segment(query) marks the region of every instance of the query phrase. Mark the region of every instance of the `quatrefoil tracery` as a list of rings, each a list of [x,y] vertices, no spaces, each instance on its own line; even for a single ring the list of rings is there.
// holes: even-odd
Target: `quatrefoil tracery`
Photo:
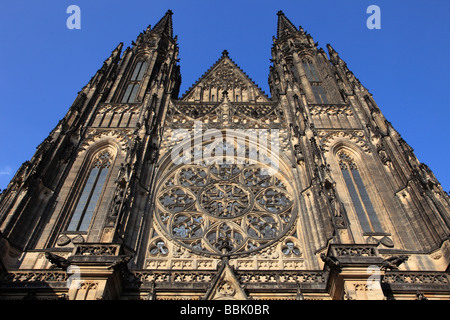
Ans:
[[[268,246],[284,235],[291,227],[296,216],[291,186],[280,173],[271,176],[267,174],[267,168],[260,164],[238,164],[216,163],[211,165],[183,165],[178,167],[162,179],[157,196],[157,221],[161,230],[165,232],[172,240],[197,253],[210,255],[243,254],[252,252]]]

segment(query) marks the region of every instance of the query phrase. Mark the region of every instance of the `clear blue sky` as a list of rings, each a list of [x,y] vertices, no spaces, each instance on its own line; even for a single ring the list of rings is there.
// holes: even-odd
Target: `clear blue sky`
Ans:
[[[276,34],[277,11],[281,9],[296,26],[301,25],[325,50],[327,42],[332,44],[354,73],[369,90],[387,118],[414,149],[419,160],[429,165],[446,191],[450,190],[448,123],[450,119],[449,96],[450,0],[413,1],[355,0],[307,0],[245,0],[235,1],[199,0],[156,1],[148,0],[94,0],[74,0],[10,1],[0,0],[0,189],[5,188],[21,164],[32,157],[37,147],[65,114],[79,91],[90,79],[120,41],[127,46],[150,24],[154,25],[169,8],[173,11],[174,31],[179,40],[183,93],[218,59],[224,49],[228,49],[231,58],[269,95],[267,82],[272,36]],[[370,30],[366,27],[367,7],[373,3],[381,8],[381,30]],[[70,30],[66,28],[67,7],[74,4],[81,8],[81,30]]]

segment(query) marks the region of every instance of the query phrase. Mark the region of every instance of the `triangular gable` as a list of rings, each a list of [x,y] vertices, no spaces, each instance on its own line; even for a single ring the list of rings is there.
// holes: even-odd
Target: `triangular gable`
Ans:
[[[224,91],[230,101],[235,102],[269,102],[270,98],[252,81],[228,55],[226,50],[222,53],[222,57],[181,97],[181,101],[212,102],[218,102],[224,99]]]
[[[205,296],[205,300],[248,300],[248,298],[235,275],[232,269],[229,265],[227,260],[224,260],[221,267],[219,268],[218,273],[212,283],[210,288]]]

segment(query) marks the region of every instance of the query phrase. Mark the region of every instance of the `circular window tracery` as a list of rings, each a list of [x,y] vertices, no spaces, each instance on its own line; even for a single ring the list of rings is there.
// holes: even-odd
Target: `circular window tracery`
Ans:
[[[230,255],[247,254],[271,245],[290,230],[294,222],[296,215],[295,203],[292,189],[286,178],[279,172],[269,176],[267,167],[262,164],[254,164],[246,163],[240,164],[216,163],[209,165],[181,165],[162,178],[157,194],[156,219],[160,229],[170,238],[179,244],[197,253],[216,256],[221,255]]]
[[[250,192],[245,188],[235,183],[225,182],[220,182],[212,183],[210,184],[200,191],[199,200],[200,206],[205,213],[220,218],[233,218],[244,215],[251,207],[251,199]]]

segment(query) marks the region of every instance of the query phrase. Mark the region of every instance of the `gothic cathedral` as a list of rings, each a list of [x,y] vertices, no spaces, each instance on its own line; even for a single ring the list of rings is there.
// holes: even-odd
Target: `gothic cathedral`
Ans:
[[[121,42],[78,95],[65,116],[39,146],[33,157],[22,165],[0,197],[0,299],[140,300],[317,300],[450,299],[450,199],[428,167],[417,159],[412,149],[385,118],[371,95],[329,44],[325,53],[301,27],[297,28],[282,12],[278,12],[277,33],[273,40],[269,78],[270,96],[263,92],[240,68],[225,50],[220,57],[186,93],[179,95],[181,80],[177,40],[172,31],[172,13],[170,9],[155,26],[148,26],[125,51]]]

